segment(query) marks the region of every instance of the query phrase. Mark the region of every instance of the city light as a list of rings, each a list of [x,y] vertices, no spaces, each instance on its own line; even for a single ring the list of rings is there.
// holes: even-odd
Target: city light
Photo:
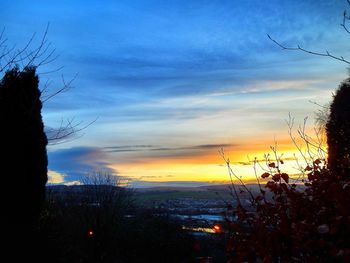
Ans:
[[[217,233],[221,232],[221,227],[217,224],[213,226],[214,231]]]

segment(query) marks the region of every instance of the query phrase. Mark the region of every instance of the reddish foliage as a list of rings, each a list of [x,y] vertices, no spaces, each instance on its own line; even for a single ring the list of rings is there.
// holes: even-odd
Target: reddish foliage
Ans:
[[[288,184],[289,182],[289,175],[285,173],[282,173],[281,176],[284,181]]]
[[[273,162],[271,163],[270,163],[267,165],[271,168],[276,168],[276,164]]]
[[[280,181],[281,175],[278,173],[276,173],[276,174],[272,176],[272,180],[276,182]]]
[[[349,177],[337,175],[326,169],[323,161],[318,159],[313,162],[313,167],[307,167],[309,181],[301,185],[289,184],[290,179],[288,174],[276,172],[272,175],[272,179],[266,183],[265,188],[271,192],[272,197],[268,197],[263,189],[252,201],[253,212],[248,212],[247,208],[240,205],[229,212],[235,214],[237,219],[227,219],[228,241],[226,249],[230,257],[230,262],[350,262],[350,182]],[[272,174],[264,173],[260,177],[267,178]],[[270,162],[267,166],[272,167]]]
[[[268,178],[270,175],[271,174],[266,172],[262,174],[261,177],[264,178]]]

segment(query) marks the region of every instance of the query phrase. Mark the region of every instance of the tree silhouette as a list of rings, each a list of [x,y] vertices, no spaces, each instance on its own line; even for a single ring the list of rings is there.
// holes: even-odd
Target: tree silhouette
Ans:
[[[350,77],[339,86],[339,88],[334,96],[333,101],[330,107],[330,112],[329,119],[326,126],[328,149],[328,165],[330,170],[340,176],[347,175],[350,171]]]
[[[1,154],[0,163],[2,179],[2,188],[0,192],[2,204],[1,219],[1,224],[4,229],[2,237],[7,239],[9,248],[14,249],[14,245],[28,249],[30,243],[30,239],[33,239],[40,213],[41,207],[45,197],[45,185],[47,181],[47,168],[48,162],[46,148],[47,142],[47,138],[44,132],[44,127],[41,114],[42,104],[40,98],[40,91],[38,87],[39,81],[35,67],[27,67],[22,70],[15,68],[6,72],[0,84],[0,119],[1,127],[0,132]]]
[[[8,40],[5,33],[5,27],[0,33],[0,78],[4,77],[4,74],[9,71],[20,66],[21,69],[32,67],[34,65],[37,70],[42,67],[53,62],[57,59],[56,50],[47,39],[49,24],[48,24],[41,38],[37,39],[36,33],[33,33],[31,37],[21,48],[16,45],[11,45]],[[78,137],[79,132],[85,129],[97,120],[95,120],[85,125],[81,122],[77,122],[73,119],[62,120],[62,121],[59,127],[46,127],[46,132],[49,144],[53,145],[63,143],[70,140],[73,140]],[[51,87],[52,82],[48,80],[41,85],[41,94],[40,98],[43,104],[60,94],[72,89],[72,82],[75,80],[76,76],[67,81],[62,75],[62,84],[54,89]],[[56,73],[64,67],[60,67],[53,70],[45,72],[40,72],[47,74],[52,73]]]

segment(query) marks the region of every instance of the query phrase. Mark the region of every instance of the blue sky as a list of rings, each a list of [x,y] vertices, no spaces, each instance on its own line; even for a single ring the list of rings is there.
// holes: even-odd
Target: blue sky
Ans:
[[[223,146],[236,157],[267,148],[275,140],[285,142],[287,134],[285,121],[290,111],[299,121],[306,116],[313,117],[313,112],[318,108],[308,100],[323,104],[330,100],[332,92],[347,75],[346,65],[332,60],[280,49],[267,38],[266,33],[288,46],[301,45],[305,48],[320,51],[327,50],[337,55],[349,56],[348,37],[341,27],[342,13],[347,7],[346,0],[306,1],[279,0],[261,1],[84,1],[5,1],[0,3],[0,17],[9,43],[23,46],[33,33],[42,34],[48,22],[50,23],[48,37],[60,56],[53,63],[38,69],[41,74],[64,65],[62,71],[40,75],[42,84],[47,79],[52,80],[52,90],[61,85],[61,74],[68,80],[78,74],[69,91],[54,98],[45,104],[43,113],[46,126],[57,127],[62,120],[74,118],[87,124],[97,118],[96,122],[83,131],[83,136],[69,142],[49,147],[49,169],[56,182],[75,182],[85,174],[94,170],[103,169],[127,179],[138,185],[144,181],[181,181],[199,181],[203,182],[224,180],[226,170],[213,169],[223,164],[216,151]],[[204,170],[211,175],[201,176]]]

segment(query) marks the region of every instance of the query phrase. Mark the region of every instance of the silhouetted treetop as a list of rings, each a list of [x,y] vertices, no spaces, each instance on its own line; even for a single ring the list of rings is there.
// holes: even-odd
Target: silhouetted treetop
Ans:
[[[40,100],[39,80],[34,67],[27,67],[22,70],[14,68],[6,72],[0,83],[0,121],[1,125],[0,134],[1,156],[0,160],[2,188],[0,192],[1,202],[1,224],[4,230],[1,236],[2,244],[6,243],[6,250],[12,257],[17,255],[10,252],[19,250],[28,255],[33,254],[36,248],[33,242],[42,205],[45,198],[45,185],[47,181],[47,168],[48,162],[46,149],[47,143],[47,138],[44,131],[44,127],[41,114],[42,104]]]
[[[328,165],[331,171],[334,171],[340,175],[344,175],[350,173],[350,78],[348,78],[340,85],[333,98],[333,101],[330,107],[330,113],[328,122],[326,128],[327,133],[328,153]]]

